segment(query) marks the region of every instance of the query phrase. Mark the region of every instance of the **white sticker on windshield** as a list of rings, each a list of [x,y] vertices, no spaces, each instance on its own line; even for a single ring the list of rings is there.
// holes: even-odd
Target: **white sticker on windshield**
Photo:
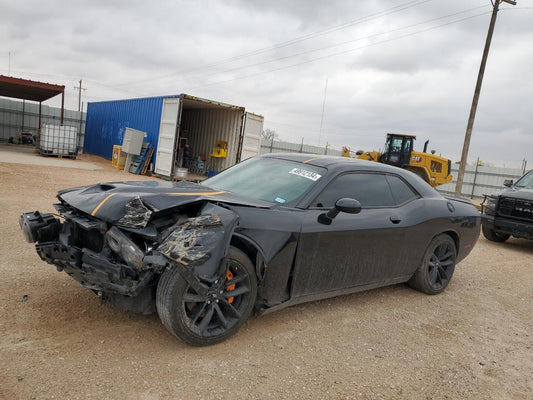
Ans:
[[[321,176],[321,175],[317,173],[312,171],[308,171],[300,168],[295,168],[288,173],[296,175],[303,177],[304,177],[313,181],[317,181]]]

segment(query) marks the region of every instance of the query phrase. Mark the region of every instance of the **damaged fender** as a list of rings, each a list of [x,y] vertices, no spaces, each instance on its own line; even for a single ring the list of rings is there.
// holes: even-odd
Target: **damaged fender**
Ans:
[[[180,269],[180,273],[189,284],[201,293],[208,289],[199,281],[213,281],[226,274],[226,260],[232,235],[240,217],[234,212],[226,208],[207,202],[198,216],[177,223],[174,229],[157,249],[160,253],[177,264]]]

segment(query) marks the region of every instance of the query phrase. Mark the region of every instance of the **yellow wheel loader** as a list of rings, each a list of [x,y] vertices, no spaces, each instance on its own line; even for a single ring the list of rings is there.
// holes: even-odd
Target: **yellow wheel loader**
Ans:
[[[451,173],[451,160],[435,155],[435,151],[426,152],[429,141],[426,141],[422,152],[413,151],[413,146],[416,136],[388,133],[383,154],[375,151],[369,152],[357,151],[357,158],[392,165],[409,170],[417,174],[433,187],[451,182],[452,178]],[[350,157],[350,150],[345,147],[343,149],[343,156]]]

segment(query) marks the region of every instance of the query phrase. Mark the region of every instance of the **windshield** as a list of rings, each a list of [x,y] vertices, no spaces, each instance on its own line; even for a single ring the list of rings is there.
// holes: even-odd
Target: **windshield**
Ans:
[[[226,190],[250,198],[281,204],[293,201],[299,197],[326,173],[326,169],[302,163],[278,159],[257,157],[249,159],[230,168],[202,182],[202,185],[221,190]]]
[[[533,170],[531,171],[530,171],[516,182],[514,186],[521,187],[533,188]]]
[[[403,138],[401,137],[393,136],[389,136],[387,139],[385,146],[385,153],[394,152],[401,152],[402,150]]]

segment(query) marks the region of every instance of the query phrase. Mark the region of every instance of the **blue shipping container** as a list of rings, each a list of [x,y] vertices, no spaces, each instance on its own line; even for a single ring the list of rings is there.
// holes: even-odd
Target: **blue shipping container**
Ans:
[[[84,148],[85,153],[97,155],[108,159],[112,158],[113,145],[121,145],[126,127],[146,132],[145,140],[157,148],[163,101],[166,97],[180,97],[180,95],[122,100],[100,102],[88,102]],[[153,161],[155,164],[155,153]]]

